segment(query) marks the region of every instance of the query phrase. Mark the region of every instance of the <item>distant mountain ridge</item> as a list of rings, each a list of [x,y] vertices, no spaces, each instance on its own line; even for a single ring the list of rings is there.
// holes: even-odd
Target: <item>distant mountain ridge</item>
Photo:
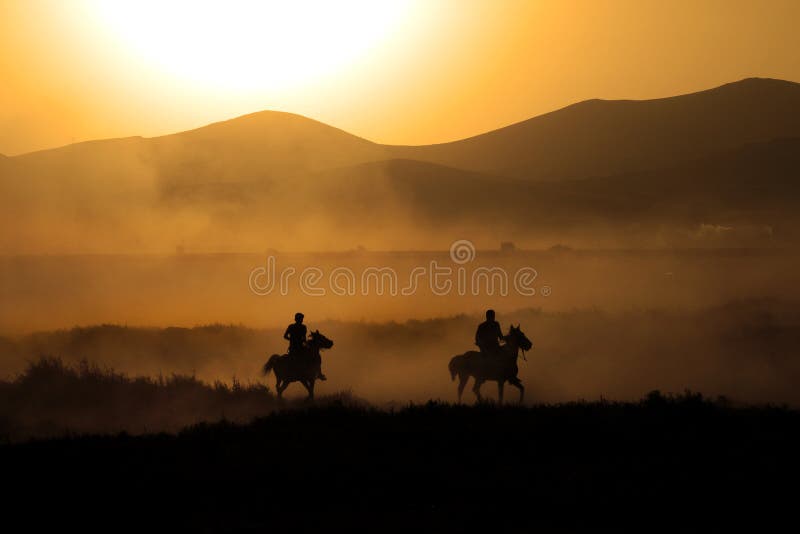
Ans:
[[[748,79],[698,93],[645,101],[586,101],[485,134],[450,143],[422,146],[381,145],[311,119],[285,112],[259,112],[184,132],[153,138],[131,137],[86,142],[0,159],[0,222],[16,231],[0,235],[0,252],[169,250],[179,244],[234,243],[242,250],[292,246],[301,240],[309,248],[337,243],[344,248],[381,243],[391,235],[394,247],[434,246],[452,233],[489,232],[494,239],[579,242],[595,232],[622,244],[635,235],[638,244],[667,227],[677,244],[699,226],[708,225],[733,235],[727,228],[771,228],[775,240],[800,238],[794,213],[799,212],[800,142],[800,84],[771,79]]]
[[[137,141],[141,156],[163,166],[164,173],[179,173],[197,165],[225,166],[227,172],[251,177],[289,175],[384,159],[413,159],[480,172],[529,179],[560,179],[607,175],[661,168],[753,142],[800,135],[800,84],[781,80],[750,78],[705,91],[654,100],[588,100],[480,135],[448,143],[414,146],[380,145],[312,119],[285,112],[263,111],[179,133],[152,138],[137,137],[90,142],[26,154],[12,158],[24,160],[75,150],[85,153],[89,148],[107,143]]]
[[[427,146],[391,148],[395,155],[480,171],[529,179],[559,179],[609,175],[664,167],[749,143],[800,135],[800,84],[772,79],[747,79],[696,93],[653,100],[589,100],[497,130],[455,142]]]

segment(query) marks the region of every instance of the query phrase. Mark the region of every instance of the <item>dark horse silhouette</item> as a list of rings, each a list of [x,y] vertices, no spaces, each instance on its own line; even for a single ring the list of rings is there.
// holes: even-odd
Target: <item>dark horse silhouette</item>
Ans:
[[[321,359],[320,350],[333,347],[333,341],[326,337],[317,330],[311,333],[308,341],[301,354],[290,356],[286,354],[282,355],[273,354],[263,367],[263,374],[267,375],[272,370],[276,377],[276,390],[279,398],[290,383],[297,381],[302,383],[307,390],[309,400],[314,398],[314,385],[321,368]]]
[[[491,355],[484,355],[477,351],[470,351],[452,358],[449,363],[449,369],[452,380],[459,376],[458,391],[458,401],[461,402],[462,392],[470,376],[476,380],[472,389],[479,401],[481,401],[480,387],[486,381],[498,381],[498,402],[503,403],[504,382],[508,382],[520,390],[519,402],[522,402],[524,394],[524,387],[517,376],[518,370],[517,362],[519,350],[527,351],[531,349],[532,343],[521,330],[518,324],[516,328],[512,325],[506,338],[506,344],[500,348],[499,354]]]

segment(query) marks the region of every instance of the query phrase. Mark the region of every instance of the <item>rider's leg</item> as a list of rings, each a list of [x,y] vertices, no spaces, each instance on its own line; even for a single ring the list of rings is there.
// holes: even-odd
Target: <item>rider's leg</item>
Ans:
[[[312,361],[316,364],[317,368],[317,378],[322,381],[323,381],[327,380],[326,376],[322,373],[321,368],[321,366],[322,360],[319,354],[316,354],[313,359]]]

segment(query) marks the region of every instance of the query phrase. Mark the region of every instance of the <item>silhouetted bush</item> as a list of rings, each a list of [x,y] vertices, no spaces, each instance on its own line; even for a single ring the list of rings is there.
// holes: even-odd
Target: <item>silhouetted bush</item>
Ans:
[[[0,439],[19,439],[35,436],[39,437],[89,433],[113,433],[124,431],[131,433],[176,431],[188,425],[203,421],[227,420],[245,422],[268,413],[279,407],[294,407],[297,403],[278,401],[269,388],[261,384],[243,384],[234,378],[231,385],[218,381],[210,385],[191,376],[176,374],[154,377],[129,377],[112,369],[105,369],[84,360],[69,366],[57,358],[43,357],[28,365],[27,369],[13,381],[0,382]],[[321,398],[319,402],[358,403],[347,392]]]

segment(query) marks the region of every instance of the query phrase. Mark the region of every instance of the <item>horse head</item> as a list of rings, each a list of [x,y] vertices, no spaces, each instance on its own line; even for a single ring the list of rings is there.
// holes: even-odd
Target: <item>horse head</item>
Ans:
[[[515,328],[512,323],[509,329],[509,333],[507,337],[508,340],[512,346],[520,348],[524,351],[529,351],[532,347],[532,343],[522,331],[519,324]]]
[[[310,334],[309,345],[321,349],[330,349],[333,345],[333,341],[321,334],[317,329]]]

